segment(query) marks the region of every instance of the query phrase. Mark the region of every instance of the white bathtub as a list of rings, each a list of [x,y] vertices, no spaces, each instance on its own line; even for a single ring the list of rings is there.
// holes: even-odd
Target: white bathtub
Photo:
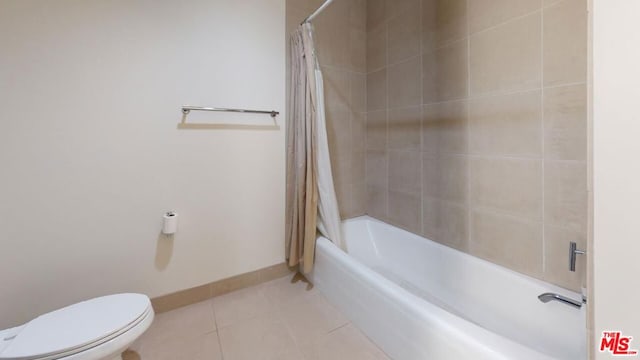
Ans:
[[[551,359],[586,360],[585,305],[579,310],[554,301],[544,304],[536,298],[540,293],[553,292],[578,300],[581,295],[517,273],[368,217],[360,217],[344,222],[344,232],[349,254],[343,252],[325,238],[319,238],[316,247],[316,265],[309,278],[329,300],[391,357],[396,360],[493,359],[538,360]]]

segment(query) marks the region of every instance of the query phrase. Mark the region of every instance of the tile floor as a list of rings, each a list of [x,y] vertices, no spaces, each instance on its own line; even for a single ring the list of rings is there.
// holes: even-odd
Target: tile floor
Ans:
[[[272,360],[329,360],[390,359],[354,326],[315,289],[309,288],[308,284],[290,276],[234,292],[199,303],[157,315],[151,327],[124,355],[125,360]]]

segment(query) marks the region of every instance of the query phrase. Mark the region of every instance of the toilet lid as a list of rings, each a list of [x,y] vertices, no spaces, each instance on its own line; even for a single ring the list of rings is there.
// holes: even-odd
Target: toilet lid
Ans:
[[[11,359],[31,359],[45,357],[66,352],[95,343],[127,327],[146,314],[150,304],[149,297],[139,294],[118,294],[98,298],[78,303],[50,313],[45,314],[27,323],[0,355],[0,360]]]

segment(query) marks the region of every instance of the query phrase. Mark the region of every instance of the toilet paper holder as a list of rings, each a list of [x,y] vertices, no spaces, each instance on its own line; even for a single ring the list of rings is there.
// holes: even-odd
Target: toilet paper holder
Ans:
[[[170,235],[174,234],[177,230],[177,221],[178,215],[175,211],[169,211],[164,214],[163,219],[163,224],[162,233],[166,235]]]

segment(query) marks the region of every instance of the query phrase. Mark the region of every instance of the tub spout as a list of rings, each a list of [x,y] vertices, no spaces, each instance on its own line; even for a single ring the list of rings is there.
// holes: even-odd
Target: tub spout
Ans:
[[[547,303],[551,301],[558,301],[562,303],[576,308],[579,309],[581,308],[583,303],[566,297],[555,293],[544,293],[538,296],[538,297],[541,302],[546,303]]]

